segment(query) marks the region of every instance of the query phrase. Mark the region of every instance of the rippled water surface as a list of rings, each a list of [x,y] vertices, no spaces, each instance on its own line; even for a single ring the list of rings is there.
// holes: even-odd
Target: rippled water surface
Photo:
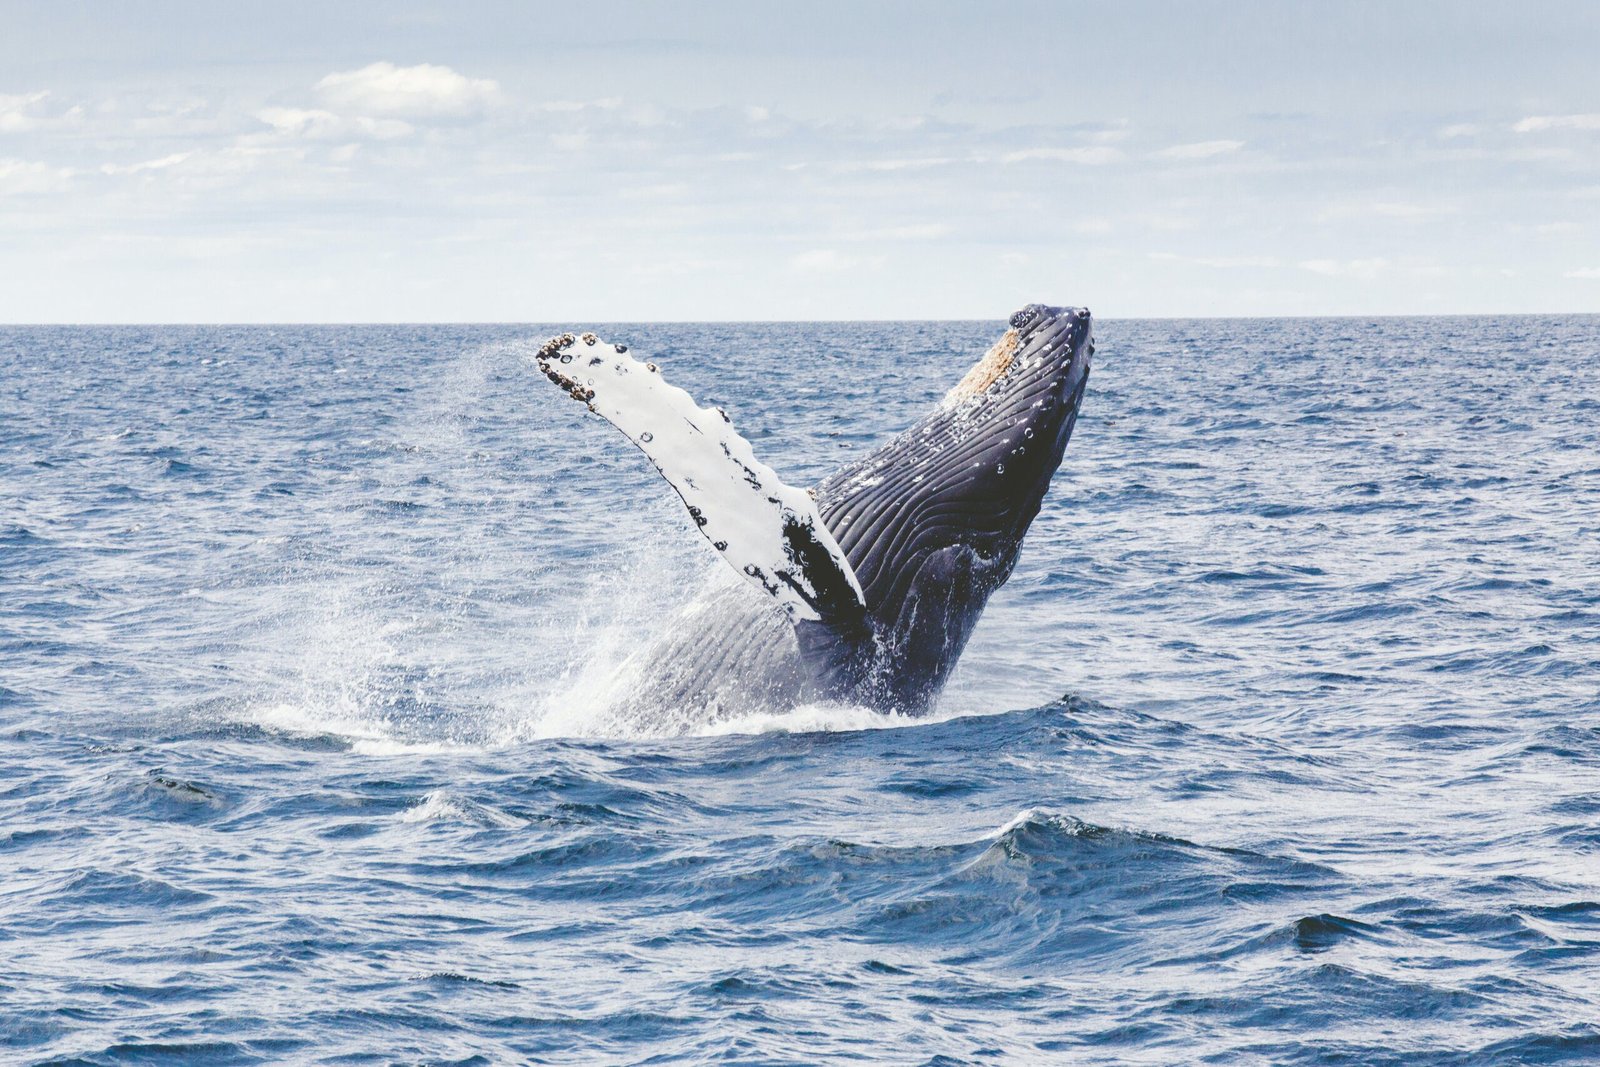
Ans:
[[[715,560],[642,456],[527,367],[544,327],[0,328],[0,1062],[552,1062],[1249,1063],[1593,1063],[1600,1055],[1600,318],[1105,322],[1077,435],[1011,582],[995,596],[936,715],[919,722],[830,706],[718,724],[688,736],[616,736],[593,696],[611,668],[693,596]],[[803,485],[888,437],[936,399],[999,329],[987,323],[620,325],[609,329],[706,403],[722,403],[768,463]]]

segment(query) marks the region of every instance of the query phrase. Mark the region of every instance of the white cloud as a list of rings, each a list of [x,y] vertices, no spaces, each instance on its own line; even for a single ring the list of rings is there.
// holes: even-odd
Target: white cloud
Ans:
[[[57,168],[38,162],[0,159],[0,195],[40,193],[50,192],[60,188],[76,173],[70,168]]]
[[[1385,258],[1379,257],[1345,260],[1324,259],[1312,259],[1301,261],[1298,265],[1304,270],[1330,277],[1346,277],[1361,280],[1372,280],[1389,269],[1391,263]]]
[[[1088,146],[1090,147],[1028,149],[1006,153],[1000,157],[1000,163],[1009,164],[1031,161],[1053,161],[1092,165],[1101,165],[1117,162],[1123,158],[1123,154],[1115,148],[1104,146]]]
[[[1570,220],[1561,220],[1535,224],[1513,223],[1507,226],[1508,232],[1519,233],[1530,233],[1546,236],[1555,236],[1580,233],[1584,229],[1579,224]]]
[[[1274,257],[1266,256],[1212,257],[1190,257],[1168,252],[1154,252],[1146,254],[1151,260],[1177,262],[1218,269],[1261,268],[1275,268],[1281,265],[1279,260]]]
[[[279,132],[300,136],[312,135],[319,130],[332,131],[342,122],[336,114],[325,110],[270,107],[256,111],[256,117]]]
[[[1566,272],[1564,276],[1568,278],[1587,280],[1600,280],[1600,267],[1584,268]]]
[[[913,132],[927,128],[929,124],[929,117],[924,115],[903,115],[880,120],[872,124],[875,129],[895,133]]]
[[[1097,144],[1112,144],[1126,140],[1131,135],[1129,130],[1122,128],[1110,128],[1092,132],[1086,135],[1088,140]]]
[[[1318,221],[1328,221],[1351,218],[1382,218],[1406,221],[1414,221],[1459,213],[1463,206],[1459,200],[1450,199],[1424,202],[1392,200],[1355,201],[1331,205],[1318,214]]]
[[[0,95],[0,132],[20,132],[31,128],[38,123],[37,108],[48,96],[48,92],[40,91],[26,94]]]
[[[429,64],[401,67],[388,62],[376,62],[357,70],[331,73],[317,82],[314,88],[330,107],[360,114],[412,118],[458,118],[476,114],[497,102],[501,96],[498,84],[492,80],[468,78],[448,67]]]
[[[553,113],[575,113],[590,109],[613,110],[621,106],[621,98],[615,97],[608,97],[588,101],[568,100],[561,100],[549,101],[538,105],[538,110]]]
[[[66,110],[52,113],[47,103],[51,94],[47,91],[36,91],[23,94],[0,94],[0,133],[16,133],[30,131],[54,122],[82,118],[82,107],[74,106]]]
[[[269,107],[256,111],[256,117],[283,136],[313,140],[346,139],[357,137],[382,140],[405,136],[414,128],[408,123],[395,119],[377,119],[366,116],[345,118],[324,109],[308,109]]]
[[[1235,152],[1244,146],[1244,141],[1223,139],[1173,145],[1154,154],[1159,158],[1173,160],[1193,160],[1210,158]]]
[[[1515,132],[1520,133],[1539,132],[1551,130],[1600,130],[1600,114],[1567,114],[1569,115],[1532,116],[1522,119],[1512,127]]]
[[[1171,232],[1192,230],[1198,228],[1201,222],[1199,215],[1191,211],[1188,215],[1169,212],[1140,212],[1131,216],[1131,220],[1150,229]]]
[[[670,200],[681,200],[693,192],[693,186],[684,182],[662,182],[621,188],[617,190],[617,195],[624,199],[653,201]]]
[[[791,266],[800,271],[808,273],[833,273],[847,270],[856,265],[857,260],[832,249],[814,249],[792,257]]]
[[[1438,130],[1438,136],[1442,139],[1450,139],[1474,136],[1480,132],[1480,128],[1477,124],[1459,123],[1446,126]]]
[[[954,164],[962,161],[953,157],[922,157],[918,158],[897,158],[863,161],[840,161],[828,164],[829,169],[839,173],[870,172],[890,172],[903,170],[924,169]],[[803,161],[785,165],[785,170],[796,171],[806,169],[811,165]]]
[[[952,226],[940,223],[923,223],[861,230],[839,235],[839,239],[855,241],[880,241],[933,240],[948,236],[952,231]]]
[[[1380,217],[1403,219],[1414,219],[1455,213],[1460,209],[1456,203],[1421,203],[1398,201],[1378,201],[1366,205],[1366,212]]]
[[[161,158],[125,165],[107,163],[100,167],[101,172],[108,175],[133,174],[172,167],[185,161],[191,156],[192,152],[179,152]]]

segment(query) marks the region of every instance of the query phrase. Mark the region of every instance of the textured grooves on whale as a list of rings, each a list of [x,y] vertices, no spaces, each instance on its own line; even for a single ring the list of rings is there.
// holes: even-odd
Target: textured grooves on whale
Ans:
[[[687,608],[653,644],[635,654],[620,670],[610,713],[651,732],[675,732],[731,717],[785,710],[807,702],[845,702],[909,714],[925,712],[949,676],[990,594],[1006,580],[1068,444],[1083,397],[1094,348],[1089,311],[1033,304],[1015,313],[999,339],[933,411],[880,449],[807,490],[789,486],[761,460],[720,409],[699,407],[686,392],[665,382],[657,367],[590,333],[554,337],[537,352],[538,367],[555,384],[612,424],[644,452],[685,503],[694,526],[743,580]]]

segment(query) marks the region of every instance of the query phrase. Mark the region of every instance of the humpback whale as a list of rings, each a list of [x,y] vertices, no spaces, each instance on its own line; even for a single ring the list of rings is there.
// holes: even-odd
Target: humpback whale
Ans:
[[[536,365],[550,380],[632,440],[681,497],[697,529],[744,582],[729,582],[690,605],[662,636],[629,657],[624,703],[682,719],[682,725],[830,700],[912,715],[927,710],[953,669],[989,596],[1006,581],[1065,451],[1082,401],[1094,346],[1089,310],[1031,304],[1012,314],[1002,335],[930,413],[883,447],[805,490],[791,486],[759,459],[722,410],[701,407],[684,391],[666,383],[657,367],[590,333],[554,336],[537,351]]]

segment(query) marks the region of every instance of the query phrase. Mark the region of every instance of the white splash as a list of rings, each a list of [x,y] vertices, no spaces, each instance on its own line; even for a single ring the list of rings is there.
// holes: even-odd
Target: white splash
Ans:
[[[763,713],[735,717],[704,725],[692,731],[693,735],[703,737],[773,733],[833,733],[902,728],[928,724],[927,718],[905,716],[895,712],[882,712],[860,705],[829,703],[814,703],[801,705],[781,712]]]
[[[445,790],[433,790],[426,794],[422,801],[398,813],[397,820],[404,823],[449,822],[474,824],[509,829],[514,829],[526,825],[526,821],[488,805],[452,794]]]
[[[242,716],[244,720],[276,733],[305,738],[335,738],[348,744],[351,751],[364,755],[427,755],[457,753],[481,746],[440,738],[408,740],[401,736],[392,720],[355,709],[340,709],[336,707],[279,703],[247,707]]]
[[[302,517],[301,526],[328,529],[311,554],[280,531],[266,531],[258,550],[279,560],[260,582],[228,602],[239,626],[226,662],[244,687],[225,715],[286,737],[331,742],[354,754],[375,757],[461,756],[568,738],[646,739],[769,733],[835,732],[903,727],[931,722],[844,705],[808,705],[780,713],[752,708],[662,707],[641,718],[635,652],[686,603],[711,611],[729,587],[752,588],[734,569],[711,563],[692,543],[661,535],[681,519],[664,494],[611,517],[611,548],[584,570],[581,582],[570,582],[537,544],[501,535],[523,520],[516,495],[488,500],[483,523],[443,543],[412,540],[415,519],[350,511],[345,497]],[[503,345],[462,353],[404,419],[368,447],[394,446],[376,496],[399,495],[419,471],[443,483],[498,484],[482,474],[498,458],[485,452],[472,418],[496,380],[513,380],[531,352],[525,345]],[[381,568],[350,564],[341,546],[366,546],[377,532],[389,537],[390,555]],[[559,457],[530,482],[506,486],[536,499],[540,480],[563,477]],[[728,483],[730,464],[719,448],[704,460]],[[710,427],[742,442],[713,409],[694,409],[711,415]],[[762,529],[771,532],[774,510],[760,510]],[[742,499],[729,513],[751,510]],[[576,344],[579,353],[600,347]]]

